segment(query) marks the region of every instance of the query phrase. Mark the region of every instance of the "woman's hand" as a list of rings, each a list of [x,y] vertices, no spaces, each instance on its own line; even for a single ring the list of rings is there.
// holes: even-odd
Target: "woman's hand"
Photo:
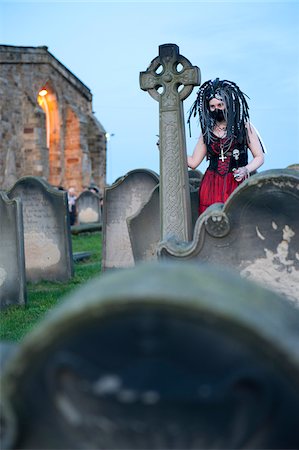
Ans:
[[[234,170],[233,174],[236,181],[239,182],[240,182],[248,178],[249,178],[249,171],[246,166],[242,167],[241,167],[235,170]]]

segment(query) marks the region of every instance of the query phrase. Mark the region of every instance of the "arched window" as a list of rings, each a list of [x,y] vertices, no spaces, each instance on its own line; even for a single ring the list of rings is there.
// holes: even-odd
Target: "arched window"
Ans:
[[[38,103],[45,113],[46,119],[46,137],[47,141],[46,144],[49,151],[49,177],[48,182],[54,185],[60,185],[62,181],[63,163],[61,155],[60,130],[59,110],[58,105],[57,97],[50,83],[48,82],[39,90],[37,99]]]
[[[48,101],[49,101],[48,90],[44,88],[43,88],[39,91],[38,95],[38,99],[37,99],[39,104],[42,108],[46,115],[46,124],[47,148],[51,147],[50,146],[50,117]]]

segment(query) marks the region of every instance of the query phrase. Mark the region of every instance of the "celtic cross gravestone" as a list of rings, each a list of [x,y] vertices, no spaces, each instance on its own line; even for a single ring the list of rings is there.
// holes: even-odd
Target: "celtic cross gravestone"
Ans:
[[[161,241],[172,239],[179,241],[189,241],[191,237],[192,222],[191,217],[190,196],[187,169],[186,146],[183,106],[183,100],[189,96],[195,86],[200,85],[200,68],[191,65],[190,61],[183,56],[179,54],[179,47],[174,44],[159,45],[159,56],[154,59],[146,71],[140,73],[140,89],[147,91],[159,103],[160,169],[160,204],[161,226]]]

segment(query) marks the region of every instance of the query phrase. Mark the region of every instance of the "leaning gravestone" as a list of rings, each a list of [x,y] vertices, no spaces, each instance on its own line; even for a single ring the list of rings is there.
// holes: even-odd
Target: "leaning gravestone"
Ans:
[[[0,191],[0,307],[1,309],[11,305],[26,305],[26,283],[25,268],[24,245],[24,235],[23,230],[22,207],[19,199],[10,200],[5,193]]]
[[[101,217],[101,213],[100,196],[90,191],[84,191],[76,198],[76,205],[77,217],[79,224],[96,223],[101,222],[102,218]]]
[[[135,214],[144,203],[148,201],[152,191],[159,181],[158,175],[152,171],[144,169],[136,169],[127,174],[110,187],[105,188],[104,194],[103,217],[103,243],[102,266],[102,270],[117,268],[127,268],[134,265],[134,260],[127,224],[127,218]]]
[[[299,449],[299,395],[299,312],[277,295],[216,266],[158,262],[154,264],[141,264],[132,269],[103,274],[72,294],[20,343],[18,350],[5,362],[1,388],[2,396],[1,449],[260,449]]]
[[[67,193],[54,188],[41,178],[28,176],[20,179],[14,185],[7,193],[8,197],[12,199],[21,199],[23,210],[25,256],[26,276],[28,281],[36,282],[42,280],[61,281],[65,281],[73,276],[73,261],[68,208],[67,201]]]
[[[224,205],[219,203],[210,206],[199,218],[196,224],[193,242],[187,246],[179,244],[169,243],[161,245],[158,251],[160,256],[182,260],[193,260],[218,264],[236,269],[245,277],[253,280],[284,295],[299,305],[299,222],[298,218],[299,204],[299,174],[296,170],[286,169],[277,169],[258,173],[241,184],[232,194]]]

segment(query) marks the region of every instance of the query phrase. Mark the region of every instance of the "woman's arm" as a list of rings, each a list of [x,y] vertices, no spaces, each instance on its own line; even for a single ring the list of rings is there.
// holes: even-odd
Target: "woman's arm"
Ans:
[[[205,157],[207,153],[207,148],[205,143],[204,143],[202,135],[199,138],[197,143],[194,149],[192,156],[187,155],[187,162],[189,168],[194,169],[202,162]]]
[[[249,172],[250,173],[254,171],[260,167],[264,162],[264,155],[261,143],[259,139],[256,131],[254,127],[249,123],[246,126],[248,134],[248,146],[252,154],[253,158],[253,160],[249,163],[246,166]]]
[[[234,173],[235,178],[238,182],[248,177],[250,173],[258,169],[264,162],[264,155],[262,146],[258,136],[254,127],[248,122],[246,125],[248,136],[248,147],[252,154],[253,158],[246,166],[238,168]]]

